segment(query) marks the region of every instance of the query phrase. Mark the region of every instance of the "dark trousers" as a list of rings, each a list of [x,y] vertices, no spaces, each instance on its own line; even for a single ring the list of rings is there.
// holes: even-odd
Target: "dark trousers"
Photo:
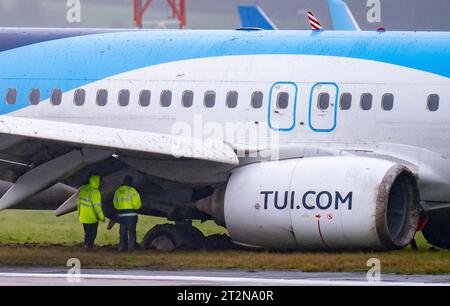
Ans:
[[[95,240],[97,236],[98,227],[98,223],[94,223],[96,224],[83,224],[84,232],[85,233],[84,240],[84,246],[89,249],[92,249],[94,245]]]
[[[122,217],[118,216],[118,221],[120,224],[120,234],[119,251],[132,251],[136,250],[137,245],[136,236],[136,229],[138,220],[138,216],[132,216]]]

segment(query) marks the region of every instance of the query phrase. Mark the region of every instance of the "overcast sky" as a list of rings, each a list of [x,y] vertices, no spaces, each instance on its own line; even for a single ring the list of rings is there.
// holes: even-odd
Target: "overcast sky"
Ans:
[[[81,0],[81,23],[69,23],[66,18],[68,9],[66,0],[0,0],[0,26],[7,27],[133,27],[132,0]],[[308,29],[305,11],[312,10],[326,28],[330,28],[330,21],[329,12],[325,0],[187,0],[188,8],[188,28],[195,29],[232,29],[240,26],[236,8],[238,3],[251,4],[259,4],[266,12],[280,29]],[[450,0],[378,0],[381,5],[381,22],[369,23],[367,17],[368,9],[368,2],[376,0],[346,0],[353,13],[363,29],[370,30],[383,26],[391,30],[419,30],[450,31]],[[144,18],[149,21],[163,20],[169,13],[165,0],[153,0],[152,10]]]

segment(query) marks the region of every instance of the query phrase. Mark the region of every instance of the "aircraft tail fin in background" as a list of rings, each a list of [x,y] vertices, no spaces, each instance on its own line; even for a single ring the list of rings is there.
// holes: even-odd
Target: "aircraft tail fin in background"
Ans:
[[[333,26],[334,30],[341,31],[359,31],[361,30],[352,13],[346,3],[341,0],[327,0],[330,11]],[[258,28],[266,30],[277,30],[277,28],[271,20],[259,6],[253,5],[239,5],[238,9],[242,25],[245,28]],[[323,29],[319,22],[312,13],[308,14],[308,18],[312,29],[317,31]]]
[[[273,23],[259,6],[255,6],[239,5],[238,9],[241,20],[242,26],[246,28],[260,28],[266,30],[277,30],[276,26]]]
[[[307,16],[308,16],[309,23],[313,31],[320,31],[324,29],[318,20],[314,15],[312,12],[307,12]]]
[[[333,26],[334,30],[341,31],[361,31],[359,26],[349,8],[345,2],[341,0],[328,0],[328,4],[330,11]]]

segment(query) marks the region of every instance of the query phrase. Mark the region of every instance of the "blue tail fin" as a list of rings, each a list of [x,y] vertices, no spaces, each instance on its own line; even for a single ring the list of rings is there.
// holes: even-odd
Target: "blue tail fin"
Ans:
[[[239,5],[238,10],[240,15],[242,26],[246,28],[260,28],[266,30],[277,30],[276,26],[272,22],[262,10],[259,6],[249,6]]]
[[[360,31],[360,28],[354,17],[351,12],[346,3],[341,0],[328,0],[328,3],[332,20],[334,30],[343,31]]]

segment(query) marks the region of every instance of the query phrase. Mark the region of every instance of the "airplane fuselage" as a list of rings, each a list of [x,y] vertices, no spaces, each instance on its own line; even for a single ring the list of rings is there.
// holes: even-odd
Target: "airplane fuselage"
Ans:
[[[276,146],[281,157],[288,148],[299,146],[317,146],[359,154],[386,155],[418,166],[417,173],[422,182],[424,200],[450,202],[450,137],[448,132],[450,121],[450,33],[400,32],[364,32],[228,31],[83,31],[3,29],[0,33],[0,91],[5,100],[0,107],[1,114],[14,116],[169,134],[181,134],[198,138],[209,137],[226,140],[236,147],[264,148]],[[257,131],[257,142],[249,131]]]

